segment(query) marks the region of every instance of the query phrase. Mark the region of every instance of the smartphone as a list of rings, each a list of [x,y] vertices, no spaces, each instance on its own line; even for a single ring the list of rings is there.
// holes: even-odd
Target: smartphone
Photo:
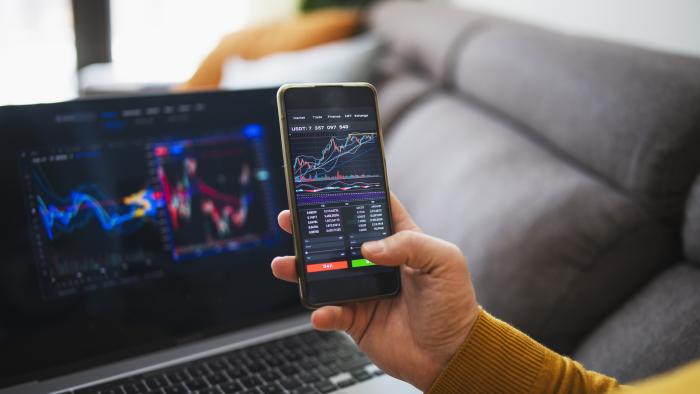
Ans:
[[[400,292],[400,277],[398,268],[379,266],[361,256],[361,247],[364,242],[381,239],[392,234],[391,211],[376,91],[369,83],[345,83],[341,84],[286,84],[279,89],[277,95],[285,172],[294,239],[298,279],[302,303],[310,308],[392,296]]]

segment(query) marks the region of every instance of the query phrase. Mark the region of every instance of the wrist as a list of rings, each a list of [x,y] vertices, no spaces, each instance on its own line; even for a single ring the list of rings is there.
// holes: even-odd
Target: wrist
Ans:
[[[429,393],[446,393],[469,392],[485,388],[493,392],[531,392],[544,368],[546,348],[518,330],[488,314],[482,310],[470,334],[449,363],[429,389]]]
[[[428,357],[429,361],[425,365],[414,384],[418,388],[423,392],[427,392],[433,384],[447,367],[466,341],[473,329],[481,313],[481,307],[475,306],[467,315],[464,327],[456,337],[447,344],[437,351],[433,351],[431,355]]]
[[[449,359],[445,361],[444,359],[434,359],[436,360],[431,360],[420,367],[421,371],[415,376],[416,379],[411,383],[422,392],[427,392],[449,363]]]

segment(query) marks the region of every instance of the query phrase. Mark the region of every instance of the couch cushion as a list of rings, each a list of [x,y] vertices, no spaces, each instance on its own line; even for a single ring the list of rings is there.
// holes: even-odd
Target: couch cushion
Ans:
[[[686,205],[686,219],[684,227],[684,246],[686,258],[700,265],[700,174],[699,174],[694,184]]]
[[[662,262],[669,259],[664,235],[657,224],[632,201],[612,188],[579,171],[530,140],[509,124],[494,118],[459,98],[443,94],[436,94],[423,100],[397,122],[387,140],[388,173],[391,186],[426,232],[453,242],[462,248],[469,261],[480,302],[491,312],[515,325],[560,351],[568,352],[600,320],[649,279]]]
[[[660,275],[597,328],[575,353],[575,358],[587,367],[616,377],[625,383],[660,373],[700,357],[700,290],[700,269],[686,264],[680,264],[669,269]]]
[[[700,165],[700,59],[686,58],[550,32],[537,28],[494,21],[460,46],[456,46],[455,85],[465,94],[481,101],[543,139],[547,143],[637,199],[659,217],[680,223],[687,191]]]

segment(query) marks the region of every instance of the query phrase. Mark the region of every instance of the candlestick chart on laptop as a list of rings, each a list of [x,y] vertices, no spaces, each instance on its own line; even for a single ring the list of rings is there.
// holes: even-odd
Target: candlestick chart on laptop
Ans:
[[[236,248],[243,244],[259,242],[264,234],[270,230],[271,223],[249,218],[271,216],[265,205],[265,181],[269,174],[257,165],[260,160],[254,149],[246,146],[246,141],[224,136],[195,140],[185,140],[156,145],[154,149],[157,177],[162,190],[170,228],[170,240],[173,257],[177,259],[190,255],[227,248]]]

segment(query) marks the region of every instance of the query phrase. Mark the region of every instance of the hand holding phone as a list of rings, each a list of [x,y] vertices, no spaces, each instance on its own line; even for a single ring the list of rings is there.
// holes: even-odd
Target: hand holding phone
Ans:
[[[372,85],[364,83],[342,84],[298,84],[281,86],[277,94],[287,188],[292,221],[298,277],[302,301],[308,308],[397,295],[400,289],[400,276],[397,268],[377,266],[361,254],[362,243],[384,238],[392,234],[390,206],[388,200],[389,192],[383,150],[383,142],[377,107],[376,92]]]
[[[379,265],[400,267],[402,278],[402,291],[397,297],[353,303],[340,306],[325,306],[313,312],[311,319],[315,329],[344,331],[352,337],[366,355],[379,367],[390,375],[409,382],[425,392],[467,337],[479,314],[478,305],[466,262],[459,248],[450,243],[422,233],[393,193],[390,197],[394,235],[377,242],[379,251],[370,250],[371,242],[363,246],[363,253]],[[280,279],[297,282],[297,274],[294,255],[275,258],[272,263],[273,274]],[[279,216],[279,224],[286,232],[292,232],[291,216],[289,211],[283,211]]]

